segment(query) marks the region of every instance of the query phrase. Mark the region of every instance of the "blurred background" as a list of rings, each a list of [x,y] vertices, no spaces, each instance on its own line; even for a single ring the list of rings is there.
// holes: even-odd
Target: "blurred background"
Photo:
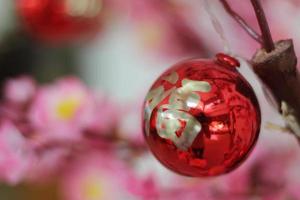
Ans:
[[[226,13],[218,0],[209,1],[213,12],[220,21],[232,52],[241,58],[242,65],[239,70],[253,86],[261,104],[263,118],[262,129],[258,143],[250,158],[240,167],[228,175],[212,179],[200,179],[182,177],[171,172],[160,165],[148,151],[143,138],[141,127],[141,109],[145,94],[158,76],[173,64],[188,58],[213,58],[216,53],[224,51],[223,43],[213,27],[203,2],[198,0],[0,0],[0,79],[1,91],[0,114],[0,200],[64,200],[173,199],[231,199],[278,199],[295,200],[300,199],[300,155],[299,146],[295,138],[286,132],[283,121],[265,98],[261,86],[245,60],[250,59],[259,47]],[[297,53],[300,49],[300,0],[262,0],[270,25],[275,40],[293,38]],[[232,7],[242,15],[251,26],[258,30],[255,15],[249,1],[228,0]]]

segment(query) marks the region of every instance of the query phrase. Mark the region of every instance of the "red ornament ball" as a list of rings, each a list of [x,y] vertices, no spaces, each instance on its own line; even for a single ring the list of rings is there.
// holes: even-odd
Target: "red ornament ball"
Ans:
[[[80,39],[94,35],[97,33],[101,26],[103,5],[103,0],[20,0],[16,2],[22,22],[26,30],[35,37],[44,41],[51,42],[68,42]]]
[[[224,54],[218,54],[215,60],[196,59],[182,62],[172,67],[160,76],[158,80],[154,83],[145,100],[143,124],[145,138],[151,150],[157,159],[164,165],[171,170],[180,174],[194,177],[213,176],[230,172],[241,164],[249,154],[257,141],[260,129],[261,118],[259,105],[254,92],[251,86],[237,70],[239,63],[236,59]]]

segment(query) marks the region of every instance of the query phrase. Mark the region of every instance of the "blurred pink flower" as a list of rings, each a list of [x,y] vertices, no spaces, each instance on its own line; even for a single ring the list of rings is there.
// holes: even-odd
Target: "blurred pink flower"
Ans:
[[[133,143],[137,145],[144,145],[145,143],[144,137],[143,134],[141,118],[142,112],[142,102],[144,101],[140,101],[130,104],[126,105],[122,111],[122,115],[127,117],[122,117],[118,126],[118,132],[122,138],[125,138]]]
[[[95,100],[92,94],[81,81],[74,77],[67,77],[59,80],[53,84],[42,87],[38,90],[36,97],[29,112],[29,118],[34,128],[41,133],[41,136],[47,139],[65,139],[76,140],[81,138],[81,131],[90,123],[93,118],[93,114],[95,106]]]
[[[268,144],[265,142],[259,144],[249,159],[240,167],[228,175],[218,178],[213,186],[217,191],[230,199],[242,199],[259,197],[265,200],[286,199],[290,196],[290,191],[293,191],[295,184],[292,184],[291,177],[300,175],[299,171],[293,174],[290,173],[290,168],[296,164],[300,158],[297,154],[298,154],[297,146],[293,147],[284,147],[284,145],[277,144],[276,146]]]
[[[66,175],[62,179],[62,194],[65,200],[96,200],[103,199],[107,200],[126,199],[144,199],[142,198],[138,198],[130,191],[135,191],[136,185],[137,183],[135,178],[130,171],[124,164],[121,160],[118,160],[116,156],[111,153],[91,153],[85,157],[80,159],[75,163],[66,171]]]
[[[4,99],[8,101],[15,104],[21,104],[28,103],[30,99],[31,100],[34,95],[36,90],[36,86],[34,80],[27,76],[23,76],[15,79],[11,79],[6,82],[4,88]]]
[[[152,197],[154,196],[156,200],[168,200],[195,199],[200,199],[211,200],[213,195],[213,188],[211,187],[212,183],[212,179],[206,178],[194,178],[182,176],[175,173],[167,169],[158,162],[151,154],[145,154],[135,159],[134,168],[137,177],[141,180],[151,180],[153,185],[152,190]]]
[[[205,52],[205,48],[201,39],[186,20],[182,17],[182,13],[188,12],[188,8],[185,4],[178,1],[168,0],[163,1],[157,0],[152,0],[144,1],[134,0],[130,3],[132,4],[131,13],[132,17],[131,19],[137,31],[137,37],[145,49],[154,52],[155,56],[167,56],[198,55]]]
[[[14,79],[10,79],[4,83],[3,94],[3,99],[0,105],[0,118],[12,121],[18,128],[22,133],[22,134],[27,133],[30,128],[27,123],[27,110],[35,94],[36,90],[36,85],[33,79],[27,76],[23,76]]]
[[[215,198],[213,194],[212,193],[211,188],[210,188],[203,186],[202,187],[190,188],[184,187],[180,188],[176,188],[172,190],[168,190],[164,191],[160,194],[159,200],[182,200],[186,199],[191,200],[197,200],[201,199],[206,200],[216,200],[221,199],[223,200],[223,198]],[[231,200],[235,200],[237,199],[233,199]]]
[[[140,198],[138,199],[149,200],[154,200],[158,199],[159,195],[159,190],[157,187],[156,180],[155,182],[154,177],[148,176],[150,177],[142,178],[136,178],[132,180],[130,188],[130,192],[138,197]]]
[[[34,158],[34,155],[32,150],[28,144],[26,140],[19,131],[12,123],[8,121],[3,121],[0,126],[0,179],[10,184],[16,184],[20,182],[26,176],[29,169],[30,165]]]
[[[34,160],[32,162],[30,168],[30,170],[27,175],[26,178],[29,182],[42,183],[46,183],[52,180],[53,179],[57,178],[58,174],[63,170],[66,165],[68,161],[68,158],[71,154],[71,150],[66,147],[56,147],[58,148],[53,148],[45,149],[42,151],[37,153]]]
[[[119,107],[111,100],[108,98],[103,94],[97,94],[99,95],[94,95],[95,100],[94,107],[92,110],[91,115],[92,116],[90,120],[86,125],[87,131],[97,134],[104,135],[111,134],[111,132],[117,125],[119,121],[120,117]]]

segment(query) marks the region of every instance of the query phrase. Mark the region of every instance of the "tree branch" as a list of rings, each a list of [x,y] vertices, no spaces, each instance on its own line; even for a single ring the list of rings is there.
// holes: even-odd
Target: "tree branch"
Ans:
[[[278,105],[277,109],[282,115],[288,126],[293,132],[295,134],[300,138],[300,88],[298,87],[300,84],[300,79],[299,72],[296,67],[297,63],[297,58],[294,50],[293,41],[291,40],[284,40],[275,43],[275,48],[272,52],[268,53],[265,49],[259,49],[252,59],[253,68],[255,72],[263,82],[266,87],[267,87],[274,97]]]
[[[287,126],[300,142],[300,86],[300,74],[297,68],[297,60],[292,39],[279,41],[274,44],[268,24],[261,4],[259,0],[251,0],[251,3],[255,11],[256,15],[262,34],[263,48],[259,49],[253,57],[251,61],[253,66],[254,71],[261,80],[265,88],[274,98],[277,104],[276,108],[280,113],[285,121]],[[226,0],[220,0],[223,4],[227,12],[236,20],[238,20],[237,15],[232,10]],[[239,23],[243,28],[244,24]]]
[[[227,12],[244,30],[248,33],[248,35],[262,45],[263,45],[263,41],[261,36],[252,28],[250,26],[245,20],[232,9],[226,0],[220,0],[220,1]]]
[[[266,19],[265,13],[259,0],[251,0],[252,5],[255,11],[258,22],[262,33],[263,45],[264,43],[263,47],[267,50],[265,51],[270,52],[275,49],[275,47],[271,34],[268,23]]]

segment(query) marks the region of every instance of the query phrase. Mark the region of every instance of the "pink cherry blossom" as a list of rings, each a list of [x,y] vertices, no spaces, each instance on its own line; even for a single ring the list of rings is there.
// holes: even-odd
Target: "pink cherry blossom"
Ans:
[[[81,81],[74,77],[67,77],[59,80],[53,84],[44,86],[39,89],[30,109],[29,114],[29,118],[34,128],[41,133],[42,137],[48,139],[63,139],[76,140],[81,138],[81,131],[92,121],[95,105],[95,101],[93,95]]]
[[[214,196],[211,189],[207,187],[203,186],[205,187],[188,188],[184,187],[180,188],[174,188],[173,190],[169,190],[163,191],[158,199],[161,200],[181,200],[186,199],[193,200],[197,200],[201,199],[206,200],[218,200],[218,198]]]
[[[119,106],[115,103],[113,101],[103,94],[95,94],[94,97],[95,102],[94,107],[91,112],[91,116],[90,120],[87,124],[87,131],[100,135],[105,135],[110,134],[117,125],[119,121],[120,117]]]
[[[141,124],[141,116],[142,112],[141,110],[143,101],[139,101],[131,104],[126,105],[122,110],[122,115],[125,116],[121,118],[119,123],[118,126],[118,131],[121,137],[127,139],[137,145],[144,145],[145,141],[143,136],[143,132]]]
[[[0,178],[1,180],[11,184],[16,184],[20,182],[26,176],[29,169],[30,165],[34,158],[34,155],[32,150],[28,144],[26,140],[19,131],[12,123],[8,121],[3,121],[0,126]]]
[[[129,189],[130,192],[141,199],[146,200],[153,200],[158,199],[159,195],[159,189],[157,188],[157,184],[154,178],[155,177],[148,176],[150,177],[142,178],[136,178],[131,180],[131,185]]]
[[[275,145],[265,141],[258,144],[250,158],[240,167],[228,175],[218,178],[213,186],[217,192],[231,199],[240,199],[260,197],[262,199],[287,199],[291,194],[296,195],[294,188],[297,184],[299,187],[299,183],[291,181],[291,177],[298,176],[299,172],[290,173],[292,166],[296,166],[300,158],[297,154],[298,151],[297,146],[291,147],[293,146],[288,147],[279,144]]]
[[[8,101],[15,104],[23,104],[28,102],[34,95],[36,90],[36,86],[34,80],[27,76],[23,76],[18,78],[9,80],[5,83],[4,92],[4,99]]]
[[[130,171],[126,166],[111,153],[94,153],[90,153],[76,162],[67,170],[66,175],[62,179],[62,194],[65,200],[94,200],[105,199],[109,200],[120,199],[142,199],[137,197],[130,191],[134,190],[133,187],[136,187],[136,180]]]
[[[54,148],[45,149],[42,151],[36,151],[36,155],[30,166],[30,171],[28,172],[26,177],[27,181],[37,183],[47,183],[56,178],[64,168],[68,162],[68,158],[71,154],[71,150],[69,148],[65,147],[58,147]]]
[[[28,76],[23,76],[13,79],[8,79],[8,81],[4,83],[3,94],[3,99],[0,105],[0,118],[3,118],[12,121],[23,133],[28,131],[22,131],[29,128],[26,123],[27,119],[26,112],[29,105],[36,92],[36,86],[35,81]]]

